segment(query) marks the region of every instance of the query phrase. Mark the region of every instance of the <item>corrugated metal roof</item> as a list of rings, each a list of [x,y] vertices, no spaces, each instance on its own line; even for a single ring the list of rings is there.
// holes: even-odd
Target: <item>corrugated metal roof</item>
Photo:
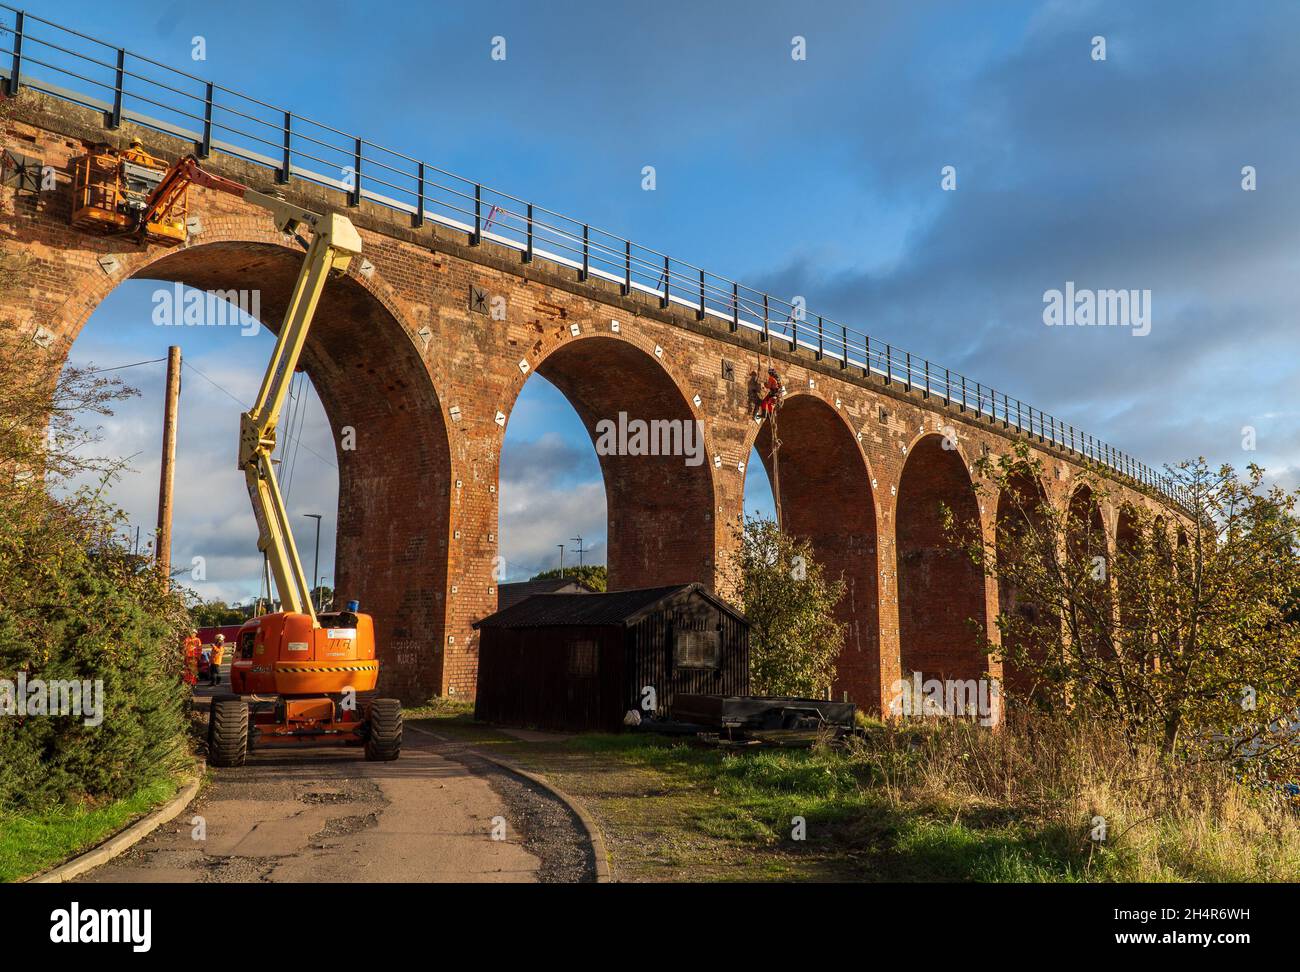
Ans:
[[[666,601],[688,592],[695,592],[729,613],[744,620],[736,610],[707,591],[698,583],[603,593],[549,593],[537,594],[486,617],[475,623],[473,627],[519,628],[570,625],[592,626],[630,624],[645,613]]]
[[[498,588],[498,610],[503,610],[533,595],[547,593],[594,593],[588,587],[572,577],[563,577],[502,584]]]

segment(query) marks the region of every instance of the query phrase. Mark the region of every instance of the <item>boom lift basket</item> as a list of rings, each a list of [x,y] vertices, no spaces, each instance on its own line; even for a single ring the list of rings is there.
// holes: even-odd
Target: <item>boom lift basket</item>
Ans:
[[[167,173],[170,166],[146,152],[134,142],[130,149],[120,152],[106,145],[97,146],[72,161],[73,181],[73,202],[71,225],[83,230],[103,234],[139,234],[147,241],[170,245],[182,244],[187,238],[188,193],[184,188],[160,211],[145,219],[148,201]]]

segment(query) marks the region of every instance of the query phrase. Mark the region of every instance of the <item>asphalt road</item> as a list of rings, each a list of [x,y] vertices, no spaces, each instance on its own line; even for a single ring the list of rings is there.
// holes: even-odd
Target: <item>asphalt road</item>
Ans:
[[[366,762],[357,747],[266,748],[253,751],[243,768],[210,769],[211,784],[189,809],[119,858],[81,877],[82,882],[517,882],[590,880],[590,856],[585,837],[565,806],[548,793],[464,751],[407,728],[400,759],[387,763]],[[213,691],[228,691],[228,677],[216,690],[200,686],[195,703],[205,706]]]

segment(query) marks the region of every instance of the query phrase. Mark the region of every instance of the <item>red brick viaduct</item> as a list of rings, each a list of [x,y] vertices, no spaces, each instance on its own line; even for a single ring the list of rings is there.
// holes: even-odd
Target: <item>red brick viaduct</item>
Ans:
[[[340,450],[336,588],[375,614],[386,689],[410,700],[474,694],[477,620],[495,609],[500,459],[506,423],[528,374],[536,370],[561,390],[588,427],[614,417],[701,420],[709,461],[691,468],[679,457],[600,457],[608,506],[609,581],[614,589],[697,581],[719,586],[743,500],[744,464],[766,427],[753,422],[748,375],[765,362],[768,346],[791,391],[780,417],[780,500],[788,529],[811,540],[822,561],[848,583],[840,614],[850,627],[834,694],[875,710],[903,671],[966,678],[1002,667],[978,652],[968,619],[991,620],[998,612],[999,590],[944,539],[940,504],[977,518],[984,531],[994,530],[1000,504],[978,501],[972,485],[972,461],[1024,441],[1048,471],[1040,487],[1055,506],[1091,503],[1075,486],[1085,464],[1078,453],[944,397],[817,354],[695,312],[544,258],[523,261],[519,251],[432,221],[414,228],[408,215],[298,178],[283,187],[287,198],[312,208],[345,207],[364,238],[365,258],[328,286],[304,360],[337,437],[355,429],[355,450]],[[190,206],[202,225],[184,247],[168,249],[87,235],[69,228],[68,162],[92,142],[142,140],[148,152],[172,160],[193,150],[193,143],[129,123],[107,131],[102,113],[26,90],[5,104],[0,146],[54,167],[58,188],[37,194],[0,189],[0,247],[26,261],[18,287],[0,295],[0,317],[17,323],[24,338],[48,347],[53,372],[101,301],[128,277],[180,282],[202,289],[261,288],[264,319],[274,328],[301,261],[301,246],[274,231],[264,212],[228,196],[192,189]],[[1096,510],[1113,544],[1124,503],[1159,508],[1160,497],[1120,476],[1114,494]],[[266,169],[226,156],[213,156],[210,169],[257,187],[270,183]],[[504,321],[471,308],[471,289],[504,299]]]

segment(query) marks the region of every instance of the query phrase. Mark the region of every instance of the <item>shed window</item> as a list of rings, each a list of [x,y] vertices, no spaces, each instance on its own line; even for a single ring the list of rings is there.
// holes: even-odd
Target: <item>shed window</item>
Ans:
[[[598,661],[597,642],[593,640],[573,640],[568,643],[568,674],[572,677],[594,677],[597,673]]]
[[[720,660],[720,644],[721,638],[719,630],[679,630],[675,632],[674,645],[674,665],[679,668],[718,669]]]

